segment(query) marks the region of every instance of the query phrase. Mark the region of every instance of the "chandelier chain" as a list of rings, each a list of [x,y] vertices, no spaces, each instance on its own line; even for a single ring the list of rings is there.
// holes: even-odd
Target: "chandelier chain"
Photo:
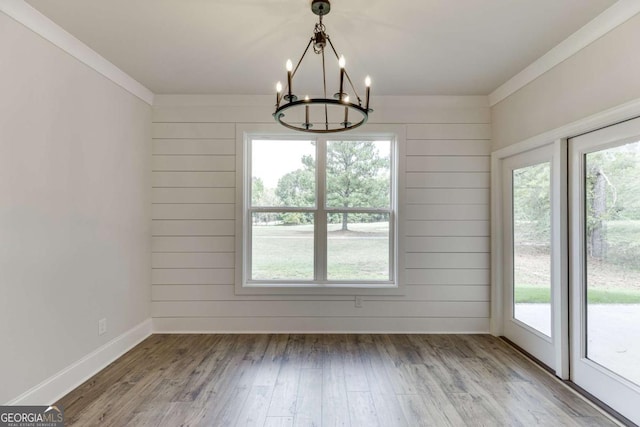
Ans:
[[[322,15],[320,15],[319,18],[319,22],[315,24],[314,31],[314,35],[313,39],[316,39],[318,34],[322,34],[325,38],[329,36],[326,35],[326,28],[324,24],[322,22]],[[314,44],[314,51],[317,55],[324,52],[324,46],[318,47]]]

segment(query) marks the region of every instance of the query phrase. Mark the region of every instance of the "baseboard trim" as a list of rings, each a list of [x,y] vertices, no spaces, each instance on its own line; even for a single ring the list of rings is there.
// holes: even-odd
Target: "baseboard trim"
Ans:
[[[147,319],[136,326],[97,349],[9,402],[5,405],[48,405],[54,403],[114,361],[153,333],[152,323],[151,319]]]

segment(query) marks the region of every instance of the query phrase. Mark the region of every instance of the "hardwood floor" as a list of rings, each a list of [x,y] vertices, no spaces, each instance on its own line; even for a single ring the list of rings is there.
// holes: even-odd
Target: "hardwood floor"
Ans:
[[[274,334],[270,335],[153,335],[58,402],[64,406],[67,424],[81,426],[103,425],[124,426],[382,426],[522,426],[545,425],[607,426],[615,424],[542,371],[501,340],[485,335],[346,335]]]

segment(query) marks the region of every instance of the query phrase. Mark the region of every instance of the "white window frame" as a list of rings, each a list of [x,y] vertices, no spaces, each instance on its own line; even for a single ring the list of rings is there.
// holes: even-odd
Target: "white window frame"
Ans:
[[[402,235],[404,221],[398,209],[404,199],[404,162],[399,160],[404,158],[404,126],[382,125],[366,125],[366,130],[358,132],[352,131],[343,138],[337,135],[308,135],[286,130],[276,125],[238,125],[236,136],[236,268],[235,293],[241,295],[371,295],[403,295],[404,252]],[[361,208],[327,208],[324,204],[324,183],[316,178],[318,199],[316,206],[307,210],[316,214],[314,271],[318,274],[314,281],[258,281],[250,280],[250,255],[251,212],[261,209],[250,209],[250,142],[254,139],[269,139],[280,140],[291,139],[327,141],[334,140],[378,140],[387,139],[391,141],[391,203],[389,209]],[[327,273],[324,269],[326,252],[326,214],[333,211],[364,212],[389,212],[390,281],[323,280]],[[318,144],[316,154],[317,170],[324,168],[326,144]],[[283,208],[284,211],[292,211],[297,209]]]

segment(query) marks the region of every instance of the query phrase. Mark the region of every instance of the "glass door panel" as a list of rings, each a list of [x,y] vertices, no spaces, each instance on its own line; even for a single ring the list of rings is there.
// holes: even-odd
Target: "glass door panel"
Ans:
[[[550,202],[551,172],[550,161],[540,164],[528,166],[513,170],[512,186],[513,192],[513,308],[514,318],[547,336],[551,337],[551,207]]]
[[[640,142],[632,142],[623,145],[587,153],[584,157],[584,187],[586,196],[584,233],[586,246],[586,354],[587,358],[636,384],[640,384]]]
[[[503,184],[503,210],[502,219],[503,249],[503,328],[504,336],[551,368],[556,369],[556,359],[553,310],[554,304],[552,281],[553,262],[552,227],[552,167],[554,160],[554,147],[550,145],[505,158],[502,164]]]

